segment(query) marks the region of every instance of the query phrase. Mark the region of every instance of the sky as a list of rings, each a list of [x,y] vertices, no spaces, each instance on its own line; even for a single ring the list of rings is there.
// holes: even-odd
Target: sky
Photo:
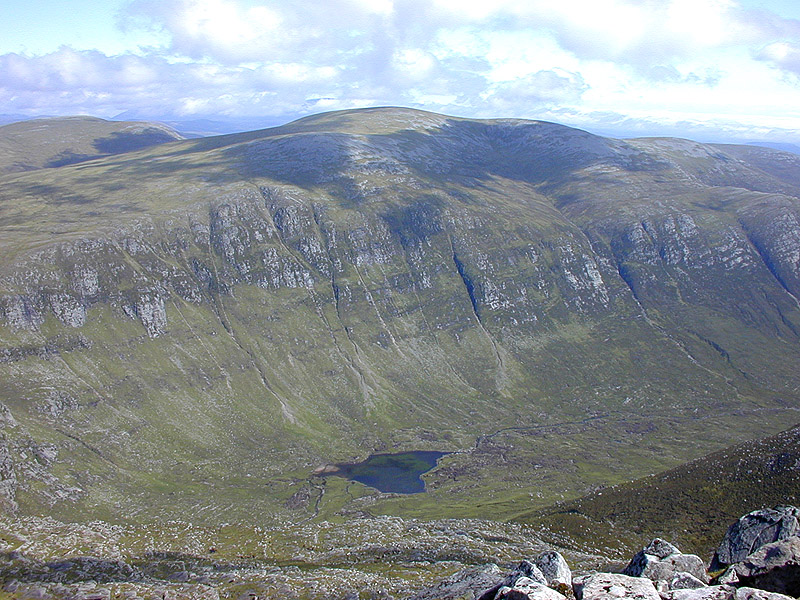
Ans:
[[[182,121],[205,119],[243,123],[280,124],[315,112],[371,106],[405,106],[465,117],[544,119],[611,135],[677,135],[705,141],[768,141],[800,144],[800,1],[791,0],[104,0],[0,0],[0,114],[32,116],[88,115]]]

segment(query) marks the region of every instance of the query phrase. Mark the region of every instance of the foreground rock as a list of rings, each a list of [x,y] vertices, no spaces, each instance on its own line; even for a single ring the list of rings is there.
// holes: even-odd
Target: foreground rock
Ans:
[[[572,587],[572,575],[571,570],[566,561],[561,554],[555,551],[551,551],[540,554],[534,562],[545,578],[548,586],[555,588],[562,585]]]
[[[741,584],[746,586],[796,597],[800,595],[800,537],[793,537],[764,545],[740,563],[733,567]]]
[[[664,581],[671,582],[679,573],[687,573],[704,583],[709,583],[705,565],[699,556],[681,553],[675,546],[657,537],[651,543],[636,554],[623,572],[623,574],[634,577],[645,577],[655,582]]]
[[[800,524],[797,520],[800,516],[800,509],[793,506],[779,506],[773,509],[764,509],[753,511],[743,516],[729,528],[714,556],[710,567],[712,571],[722,570],[727,566],[744,560],[763,545],[780,540],[800,535]]]
[[[503,586],[499,589],[494,597],[494,600],[566,600],[565,596],[547,586],[526,577],[519,577],[512,587]]]
[[[721,585],[717,586],[709,586],[692,589],[678,589],[662,594],[663,600],[733,600],[736,592],[736,588],[729,585]]]
[[[734,600],[794,600],[792,597],[777,593],[770,592],[763,590],[745,587],[737,589],[734,596]]]
[[[633,577],[621,574],[598,573],[578,580],[575,586],[575,593],[577,600],[614,600],[623,598],[633,600],[662,600],[651,580],[640,577]]]
[[[520,564],[505,577],[495,586],[487,590],[480,596],[480,600],[494,600],[499,597],[501,593],[508,593],[508,591],[517,589],[517,583],[521,581],[523,586],[530,587],[528,582],[536,584],[541,587],[547,587],[547,580],[539,568],[532,562],[524,559]],[[529,593],[525,592],[520,591],[520,593]],[[519,594],[515,593],[514,597]]]
[[[713,586],[692,590],[678,590],[664,594],[662,594],[662,600],[794,600],[792,597],[759,589],[750,588],[746,587],[738,588],[728,585],[722,585],[718,586]]]
[[[668,584],[668,590],[691,589],[695,589],[707,587],[707,583],[687,572],[678,572]]]
[[[507,586],[512,586],[521,578],[527,578],[541,585],[548,586],[548,580],[538,566],[532,562],[524,559],[511,573],[507,578],[503,584]]]
[[[497,565],[491,564],[483,566],[465,569],[444,580],[437,585],[423,590],[413,596],[408,600],[455,600],[483,598],[488,590],[499,590],[506,578],[502,570]]]

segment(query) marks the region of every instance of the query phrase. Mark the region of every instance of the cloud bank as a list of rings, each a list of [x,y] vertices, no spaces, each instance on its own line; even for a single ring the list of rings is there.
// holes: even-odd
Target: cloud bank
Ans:
[[[324,110],[381,105],[403,105],[465,116],[488,117],[558,118],[567,123],[622,132],[651,126],[725,135],[795,139],[800,128],[800,22],[727,0],[500,0],[491,3],[473,0],[302,0],[132,0],[119,13],[119,28],[129,34],[140,31],[163,42],[112,56],[97,50],[63,47],[46,55],[1,54],[0,59],[0,102],[5,112],[31,115],[88,113],[108,117],[124,111],[149,118],[255,117],[285,120]]]

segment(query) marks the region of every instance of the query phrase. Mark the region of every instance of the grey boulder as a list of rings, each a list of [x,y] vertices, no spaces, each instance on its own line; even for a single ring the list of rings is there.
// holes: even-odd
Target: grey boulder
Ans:
[[[579,580],[575,586],[575,593],[577,600],[615,600],[619,599],[640,600],[661,600],[659,595],[652,581],[646,578],[634,577],[620,574],[598,573]]]
[[[572,575],[571,570],[566,561],[561,554],[555,551],[549,551],[539,555],[534,562],[545,578],[548,586],[555,587],[560,584],[570,587],[572,586]]]
[[[781,594],[753,588],[744,587],[736,589],[734,600],[795,600],[789,596]]]
[[[495,596],[495,600],[566,600],[565,596],[545,585],[523,576],[517,579],[512,587],[504,586],[500,588]]]
[[[510,574],[505,581],[504,585],[509,586],[513,586],[517,580],[523,577],[529,578],[535,582],[545,586],[548,586],[548,580],[537,565],[532,562],[524,559]]]
[[[517,586],[517,582],[524,579],[529,580],[544,587],[548,586],[547,580],[538,567],[532,562],[524,559],[520,564],[495,586],[487,590],[479,596],[479,600],[493,600],[500,597],[500,592],[504,590],[514,590]],[[501,597],[506,599],[506,596]]]
[[[482,598],[488,590],[496,590],[504,580],[503,571],[497,566],[492,564],[464,569],[444,580],[437,585],[424,589],[412,596],[409,600],[452,600],[466,598]]]
[[[792,537],[763,545],[755,552],[734,567],[740,583],[744,587],[751,587],[796,597],[800,595],[800,537]]]
[[[679,589],[671,591],[664,595],[665,600],[734,600],[736,589],[728,585],[721,585],[719,586],[708,586],[700,588],[690,589]]]
[[[731,525],[712,559],[711,570],[715,571],[723,569],[727,566],[741,561],[764,545],[794,536],[800,535],[800,509],[793,506],[779,506],[773,509],[762,509],[751,512],[743,516],[735,523]]]
[[[634,577],[644,577],[656,582],[661,581],[670,581],[679,573],[685,572],[690,574],[704,583],[709,583],[705,565],[700,557],[690,554],[683,554],[673,545],[657,537],[651,543],[636,554],[622,573]]]
[[[690,573],[686,572],[678,572],[668,584],[670,590],[687,589],[695,589],[707,587],[707,584]]]

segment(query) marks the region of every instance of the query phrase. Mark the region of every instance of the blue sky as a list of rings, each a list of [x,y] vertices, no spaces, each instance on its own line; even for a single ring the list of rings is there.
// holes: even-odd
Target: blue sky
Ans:
[[[795,0],[468,0],[126,0],[106,1],[5,0],[0,7],[0,112],[27,116],[85,114],[109,118],[121,113],[155,119],[249,119],[277,123],[324,110],[382,105],[403,105],[462,116],[535,118],[555,121],[613,135],[679,135],[704,140],[733,141],[764,140],[800,143],[800,3]]]

